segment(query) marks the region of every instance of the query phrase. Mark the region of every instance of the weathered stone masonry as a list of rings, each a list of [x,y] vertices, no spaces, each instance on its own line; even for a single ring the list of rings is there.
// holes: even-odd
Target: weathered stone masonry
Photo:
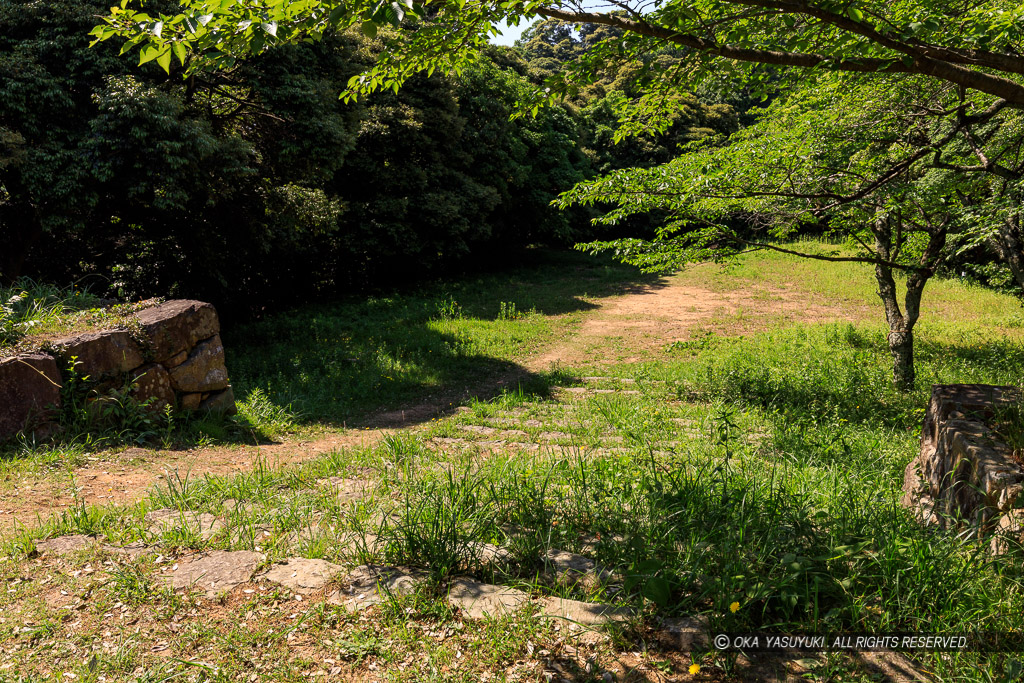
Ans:
[[[995,410],[1002,406],[1009,406],[1021,400],[1020,391],[1014,387],[981,385],[935,385],[923,426],[920,453],[905,470],[903,504],[913,508],[923,522],[943,526],[970,526],[980,533],[999,532],[994,541],[996,550],[1008,535],[1019,539],[1024,529],[1024,510],[1019,509],[1024,502],[1024,470],[1019,456],[989,428]]]
[[[77,372],[113,389],[127,381],[133,382],[132,396],[141,401],[152,399],[155,410],[170,404],[186,411],[235,412],[235,403],[225,364],[218,317],[213,305],[199,301],[172,300],[135,313],[137,328],[86,333],[50,342],[46,352],[22,354],[0,360],[0,439],[6,439],[25,429],[42,435],[50,431],[53,409],[60,405],[60,389],[64,380],[61,371],[75,356]]]

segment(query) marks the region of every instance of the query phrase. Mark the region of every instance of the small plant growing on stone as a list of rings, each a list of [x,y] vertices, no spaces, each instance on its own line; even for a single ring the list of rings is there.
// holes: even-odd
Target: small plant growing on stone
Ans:
[[[45,326],[59,326],[77,318],[79,312],[99,304],[100,299],[87,291],[73,287],[63,288],[22,278],[11,287],[0,287],[0,345],[15,345]]]
[[[74,439],[83,437],[92,442],[108,444],[125,443],[143,444],[156,438],[162,431],[166,441],[172,427],[167,420],[167,414],[154,411],[152,398],[141,402],[132,395],[133,385],[129,379],[120,387],[104,391],[99,383],[89,376],[81,373],[77,357],[72,357],[63,372],[64,382],[61,388],[61,404],[60,423],[64,430],[65,438]]]

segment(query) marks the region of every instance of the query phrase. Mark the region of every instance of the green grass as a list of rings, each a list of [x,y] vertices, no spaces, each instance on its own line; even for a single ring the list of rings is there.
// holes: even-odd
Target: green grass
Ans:
[[[838,307],[829,290],[844,291],[854,322],[773,326],[741,336],[708,331],[668,352],[663,361],[601,368],[599,380],[593,367],[543,374],[491,397],[468,399],[459,413],[390,435],[373,447],[341,449],[289,467],[260,464],[243,475],[168,477],[136,506],[74,508],[5,541],[12,577],[29,571],[33,539],[67,533],[102,534],[115,544],[144,540],[175,556],[195,548],[258,549],[272,561],[299,554],[350,566],[372,560],[425,568],[432,578],[417,594],[388,603],[366,620],[320,604],[299,608],[285,596],[265,591],[231,598],[232,613],[264,615],[250,628],[206,618],[204,608],[155,588],[151,565],[118,566],[100,590],[106,597],[84,613],[98,616],[119,600],[158,628],[181,621],[178,661],[201,647],[226,680],[257,670],[281,680],[305,680],[316,665],[304,655],[289,654],[287,637],[313,634],[352,675],[366,675],[372,663],[387,681],[511,679],[512,665],[557,639],[553,626],[528,612],[510,619],[463,625],[443,600],[446,579],[465,574],[514,586],[537,596],[557,596],[632,607],[637,616],[617,630],[611,649],[595,651],[592,673],[579,664],[578,680],[600,680],[601,667],[646,645],[648,663],[681,675],[692,660],[726,681],[757,678],[730,657],[700,650],[683,657],[659,650],[649,635],[662,618],[702,614],[712,632],[746,630],[963,633],[1024,631],[1024,548],[993,555],[989,538],[920,526],[900,502],[903,471],[919,448],[921,420],[932,383],[971,382],[1022,384],[1024,352],[1011,314],[1020,309],[1012,298],[945,280],[931,283],[918,342],[918,390],[906,394],[892,389],[884,328],[875,318],[866,267],[811,263],[763,254],[745,257],[730,275],[783,283]],[[596,262],[578,272],[557,258],[518,271],[413,295],[306,310],[233,332],[256,347],[232,359],[247,418],[284,433],[296,426],[287,404],[307,421],[338,422],[371,410],[485,380],[519,364],[530,351],[572,328],[590,297],[622,290],[630,274]],[[915,666],[938,681],[1015,681],[1020,653],[969,653],[952,656],[918,653]],[[610,573],[594,584],[560,584],[545,573],[542,555],[549,547],[584,553]],[[215,514],[226,528],[204,540],[186,524],[156,535],[144,525],[145,512],[159,507]],[[14,657],[23,667],[68,633],[49,611],[33,602],[38,613]],[[137,665],[170,675],[180,670],[128,642],[101,661],[105,675],[126,680]],[[870,680],[870,673],[855,658],[816,656],[799,674],[811,680]],[[44,589],[19,583],[0,597],[0,610],[23,609]],[[323,482],[332,476],[372,483],[364,496],[344,499]],[[690,273],[695,283],[742,288],[747,281],[707,268]],[[481,544],[497,544],[512,553],[508,570],[482,562]],[[449,628],[459,631],[449,641],[424,634]],[[444,344],[461,334],[466,345],[444,351]],[[393,385],[378,382],[392,371]]]
[[[630,267],[571,253],[527,252],[526,262],[513,270],[429,287],[421,291],[304,308],[227,331],[228,366],[237,394],[243,397],[259,388],[274,405],[289,407],[303,421],[336,424],[352,422],[374,409],[394,406],[439,393],[457,401],[465,391],[510,374],[527,376],[517,362],[572,328],[600,297],[622,293],[629,286],[651,280]]]
[[[22,279],[9,286],[0,286],[0,357],[20,351],[36,349],[47,340],[93,329],[128,326],[132,305],[104,307],[105,302],[87,290],[76,286],[64,287]]]

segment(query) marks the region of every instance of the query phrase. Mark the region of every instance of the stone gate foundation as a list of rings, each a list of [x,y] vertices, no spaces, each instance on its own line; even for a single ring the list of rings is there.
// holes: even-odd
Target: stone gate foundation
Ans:
[[[971,527],[978,533],[999,532],[1001,537],[1013,536],[1019,539],[1024,528],[1024,510],[1019,509],[1024,503],[1024,460],[990,429],[997,409],[1012,406],[1021,400],[1021,391],[1015,387],[982,385],[935,385],[923,425],[920,454],[905,469],[903,504],[914,509],[922,522],[942,526]],[[997,548],[1002,541],[995,538]]]
[[[127,329],[90,332],[48,342],[42,351],[0,359],[0,440],[8,439],[22,430],[44,436],[52,430],[55,411],[60,407],[60,390],[66,379],[66,370],[75,358],[75,370],[79,376],[88,376],[98,393],[130,385],[132,396],[160,411],[168,404],[185,411],[235,412],[235,402],[227,372],[218,316],[212,304],[188,300],[174,300],[143,309],[134,314],[136,324]]]

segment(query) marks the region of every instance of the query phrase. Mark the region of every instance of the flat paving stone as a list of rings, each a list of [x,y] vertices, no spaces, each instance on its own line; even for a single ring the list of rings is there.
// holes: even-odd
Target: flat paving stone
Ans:
[[[505,586],[486,584],[467,578],[457,578],[451,582],[448,594],[448,601],[450,605],[462,611],[471,619],[481,619],[487,616],[500,617],[513,614],[530,602],[530,596],[525,592]]]
[[[342,567],[321,559],[287,558],[284,563],[275,565],[260,577],[300,593],[310,593],[322,588],[343,571]]]
[[[135,542],[121,546],[117,546],[105,544],[101,547],[106,551],[112,554],[120,555],[135,559],[148,555],[157,555],[159,550],[142,542]]]
[[[708,642],[708,621],[702,617],[662,618],[657,636],[661,644],[669,648],[681,651],[691,651],[696,648],[706,646]]]
[[[516,428],[521,427],[527,427],[536,428],[546,426],[542,421],[534,419],[528,419],[524,420],[520,419],[502,418],[482,418],[487,424],[501,429],[506,429],[524,434],[527,433]]]
[[[626,620],[633,615],[633,611],[628,608],[615,606],[599,603],[592,603],[570,600],[554,597],[547,597],[540,600],[541,614],[551,617],[565,619],[586,626],[599,626]]]
[[[36,550],[41,554],[60,555],[66,555],[81,551],[96,544],[96,539],[85,535],[78,534],[55,537],[50,539],[35,541]]]
[[[527,432],[516,429],[500,429],[478,425],[460,425],[463,431],[486,436],[496,436],[503,440],[511,441],[523,438],[529,438]]]
[[[384,600],[388,594],[405,595],[413,593],[417,587],[426,581],[429,576],[427,572],[409,568],[378,565],[364,565],[356,568],[340,580],[348,587],[336,592],[327,599],[328,604],[343,606],[350,611],[357,611],[378,604]]]
[[[171,509],[158,509],[145,514],[145,520],[151,533],[159,534],[183,527],[187,528],[196,533],[204,540],[208,540],[225,527],[223,521],[211,514]]]
[[[446,437],[433,437],[428,440],[432,443],[440,445],[459,445],[466,444],[467,440],[462,438]]]
[[[318,480],[317,483],[321,488],[333,488],[337,493],[340,502],[344,504],[357,502],[369,496],[373,488],[373,483],[368,480],[338,477],[330,477],[332,478]]]
[[[480,561],[482,565],[489,567],[499,573],[505,573],[510,570],[514,561],[514,557],[512,553],[505,548],[488,543],[473,543],[468,547],[473,556]]]
[[[582,555],[577,554],[562,550],[549,549],[542,558],[545,566],[545,574],[558,585],[580,585],[586,587],[594,587],[610,576],[608,572],[597,567],[595,561]]]
[[[460,425],[460,428],[465,431],[477,434],[488,435],[494,434],[499,431],[498,429],[477,425]]]
[[[214,551],[202,557],[195,558],[172,565],[166,573],[160,577],[174,589],[194,587],[204,590],[208,597],[213,597],[251,579],[259,564],[265,560],[264,554],[248,551]]]

